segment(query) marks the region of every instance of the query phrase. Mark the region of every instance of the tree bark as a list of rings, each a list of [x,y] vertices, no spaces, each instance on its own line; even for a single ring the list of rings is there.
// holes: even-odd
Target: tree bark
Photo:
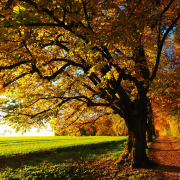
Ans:
[[[148,98],[148,110],[147,114],[148,112],[147,117],[147,122],[148,120],[147,127],[147,140],[148,142],[152,142],[153,140],[152,136],[154,132],[155,135],[154,125],[153,118],[153,113],[150,100]]]
[[[152,127],[152,135],[156,136],[155,135],[155,128],[154,124],[154,120],[153,118]]]
[[[148,122],[147,135],[147,140],[148,142],[152,142],[153,140],[152,135],[153,131],[152,122],[152,117],[148,117]]]
[[[145,101],[144,104],[145,105],[141,108],[138,109],[138,113],[136,109],[136,113],[133,113],[126,118],[128,119],[125,119],[128,129],[129,134],[128,135],[128,141],[126,146],[122,155],[121,161],[117,164],[131,164],[132,167],[137,168],[141,167],[142,168],[147,168],[155,165],[155,163],[151,162],[147,156],[146,153],[147,144],[146,142],[146,138],[147,118],[147,111],[145,111],[146,107],[144,107],[145,106],[147,105]],[[131,117],[131,121],[130,119]]]
[[[148,128],[147,119],[147,107],[143,107],[143,109],[141,113],[142,113],[142,117],[143,121],[142,120],[143,127],[142,131],[143,129],[143,135],[142,136],[144,143],[144,148],[147,149],[148,148],[147,143],[146,136],[147,126]]]

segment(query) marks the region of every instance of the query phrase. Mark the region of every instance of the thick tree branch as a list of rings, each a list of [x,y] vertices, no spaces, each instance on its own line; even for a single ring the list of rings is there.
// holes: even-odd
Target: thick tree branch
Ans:
[[[27,46],[26,42],[23,38],[23,42],[26,49],[30,56],[33,58],[33,56],[28,47]],[[22,39],[22,35],[20,30],[18,30],[20,36]]]
[[[137,78],[134,77],[129,74],[127,74],[125,73],[125,69],[121,69],[118,65],[114,64],[111,66],[114,66],[117,70],[119,73],[119,77],[117,81],[118,85],[117,83],[118,86],[120,80],[120,83],[122,79],[131,81],[135,83],[136,87],[138,87],[139,83],[137,79]]]
[[[127,20],[128,22],[129,20],[132,16],[133,16],[136,9],[141,2],[141,0],[139,0],[139,1],[132,11]]]
[[[82,85],[92,92],[95,93],[97,93],[93,88],[84,83]]]
[[[6,83],[2,86],[4,86],[4,88],[8,86],[8,85],[12,83],[25,76],[31,73],[24,73],[16,77],[11,81],[7,83]]]
[[[171,24],[165,32],[162,39],[158,44],[159,44],[158,49],[156,61],[156,64],[154,70],[150,79],[151,82],[156,76],[157,71],[159,66],[161,54],[163,47],[165,41],[170,31],[174,29],[173,28],[177,23],[180,18],[180,11],[178,15],[174,20],[172,24]],[[159,40],[159,34],[158,36],[158,42]]]
[[[30,63],[33,61],[30,60],[26,60],[28,61],[22,61],[12,65],[6,66],[0,66],[0,70],[12,69],[11,70],[14,68],[24,64]]]
[[[84,71],[86,70],[84,66],[81,64],[75,62],[71,60],[69,60],[65,58],[54,58],[52,59],[45,64],[43,64],[44,66],[47,65],[52,62],[56,61],[63,62],[67,62],[68,64],[69,65],[70,65],[82,68]]]
[[[88,24],[88,28],[92,30],[92,27],[91,29],[89,18],[86,7],[87,3],[84,3],[83,1],[83,7],[86,20]]]
[[[126,117],[122,110],[118,108],[115,106],[111,106],[111,108],[123,118],[125,118]]]
[[[87,97],[82,95],[82,96],[68,97],[59,97],[63,100],[70,101],[71,100],[75,100],[73,99],[80,101],[88,103],[87,104],[87,106],[106,106],[107,107],[111,104],[107,103],[94,103],[91,99]],[[84,99],[87,101],[82,100]]]
[[[166,12],[167,12],[171,5],[175,0],[171,0],[169,3],[164,9],[161,13],[160,16],[160,20]]]
[[[17,114],[27,116],[33,119],[34,118],[39,115],[47,113],[48,111],[52,111],[52,109],[48,109],[43,111],[42,111],[33,115],[23,113],[19,113]]]
[[[50,27],[48,26],[57,27],[61,27],[59,24],[55,23],[27,23],[29,24],[23,23],[19,23],[18,26],[22,26],[33,27]],[[3,27],[7,28],[12,28],[15,26],[13,25],[8,25]]]
[[[63,72],[64,72],[64,70],[71,64],[69,63],[68,63],[63,66],[58,70],[51,76],[43,76],[39,69],[34,65],[32,65],[32,69],[31,73],[33,74],[33,73],[37,72],[40,77],[40,78],[50,80],[54,79],[60,74]]]
[[[39,115],[44,114],[50,111],[52,111],[52,110],[50,107],[49,109],[42,111],[33,115],[20,113],[18,114],[22,115],[29,116],[29,117],[34,118]],[[68,100],[64,100],[60,103],[56,105],[60,107],[61,106],[69,100],[67,99]]]

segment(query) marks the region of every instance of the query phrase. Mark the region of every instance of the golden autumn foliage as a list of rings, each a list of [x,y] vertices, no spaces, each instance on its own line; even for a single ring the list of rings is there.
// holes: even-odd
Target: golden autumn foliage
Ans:
[[[172,37],[170,48],[165,52],[164,57],[164,61],[155,80],[156,85],[154,84],[152,85],[152,89],[150,92],[150,96],[153,102],[152,104],[155,120],[154,118],[156,129],[159,133],[159,135],[167,135],[180,136],[180,89],[180,83],[179,70],[180,62],[178,58],[177,57],[177,50],[176,41],[174,42]],[[170,53],[170,56],[167,56],[167,53]]]
[[[3,99],[1,109],[6,115],[3,119],[3,123],[9,124],[17,130],[27,131],[32,127],[40,127],[45,126],[47,122],[51,123],[55,131],[59,128],[70,133],[78,133],[79,127],[90,124],[93,132],[93,123],[97,123],[99,133],[103,127],[107,135],[114,127],[114,131],[121,123],[117,123],[120,119],[115,122],[111,121],[107,118],[110,114],[117,114],[124,119],[127,127],[129,136],[127,146],[122,157],[122,162],[130,161],[134,167],[144,167],[150,163],[145,152],[146,143],[147,111],[147,105],[148,99],[147,94],[152,83],[155,79],[158,69],[161,69],[160,62],[166,64],[165,56],[169,57],[169,54],[164,54],[170,46],[171,40],[173,36],[174,49],[177,58],[178,58],[180,6],[180,0],[113,0],[115,1],[107,0],[61,0],[57,1],[51,0],[46,1],[32,0],[0,0],[0,75],[1,81],[4,85],[4,92],[0,93],[7,97]],[[174,71],[178,73],[177,67]]]

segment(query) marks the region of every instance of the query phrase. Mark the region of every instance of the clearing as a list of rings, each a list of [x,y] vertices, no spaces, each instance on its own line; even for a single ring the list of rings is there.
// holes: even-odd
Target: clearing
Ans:
[[[56,180],[62,179],[66,180],[87,180],[91,179],[95,180],[102,179],[110,179],[117,180],[121,179],[126,180],[176,180],[180,179],[180,150],[178,146],[180,147],[180,139],[165,136],[155,138],[153,143],[151,144],[151,148],[147,151],[151,160],[152,160],[159,165],[153,169],[137,169],[129,167],[130,166],[117,165],[120,159],[121,154],[122,154],[127,141],[127,137],[72,137],[46,137],[30,138],[32,137],[24,138],[9,138],[0,139],[1,148],[0,149],[0,179],[6,179],[13,180],[17,179],[22,180],[22,179],[37,180],[41,179]]]
[[[39,136],[35,137],[0,137],[0,156],[4,156],[16,154],[25,154],[38,151],[46,150],[63,148],[68,147],[72,147],[80,145],[94,144],[95,143],[108,142],[117,141],[127,139],[127,137],[125,136],[83,136],[85,137],[80,136],[74,137],[76,136]]]
[[[117,180],[121,179],[126,180],[158,180],[157,173],[156,173],[150,169],[137,169],[131,168],[127,166],[121,166],[117,164],[119,161],[124,150],[124,148],[127,142],[127,137],[111,137],[81,137],[77,140],[70,137],[58,137],[52,140],[48,139],[36,139],[32,140],[31,138],[17,139],[6,141],[0,141],[4,148],[9,146],[9,149],[15,149],[15,144],[17,148],[21,143],[21,154],[16,154],[8,155],[9,151],[3,153],[7,155],[0,156],[0,179],[19,180],[25,179],[32,180],[46,179],[47,180],[57,180],[61,179],[66,180],[88,180],[90,179],[95,180],[110,179]],[[48,150],[43,150],[32,152],[25,153],[27,147],[36,147],[35,149],[36,151],[39,144],[43,143],[42,147],[47,146],[48,148],[56,142],[56,146],[62,146],[65,139],[70,141],[69,144],[74,142],[77,146],[61,147],[57,148]],[[83,143],[81,140],[87,141]],[[36,140],[37,144],[34,144]]]

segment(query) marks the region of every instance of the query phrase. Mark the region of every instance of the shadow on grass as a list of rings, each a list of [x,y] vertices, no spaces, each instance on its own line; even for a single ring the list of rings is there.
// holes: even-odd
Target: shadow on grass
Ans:
[[[1,156],[0,159],[0,168],[10,167],[13,168],[18,168],[24,165],[28,165],[35,166],[46,161],[54,163],[60,163],[76,161],[76,162],[80,161],[91,160],[96,158],[102,154],[106,154],[108,152],[112,151],[113,153],[123,151],[127,141],[127,139],[122,139],[124,140],[107,142],[102,142],[94,144],[82,145],[68,147],[52,149],[50,150],[46,150],[28,153],[26,154],[19,154],[8,156]]]

